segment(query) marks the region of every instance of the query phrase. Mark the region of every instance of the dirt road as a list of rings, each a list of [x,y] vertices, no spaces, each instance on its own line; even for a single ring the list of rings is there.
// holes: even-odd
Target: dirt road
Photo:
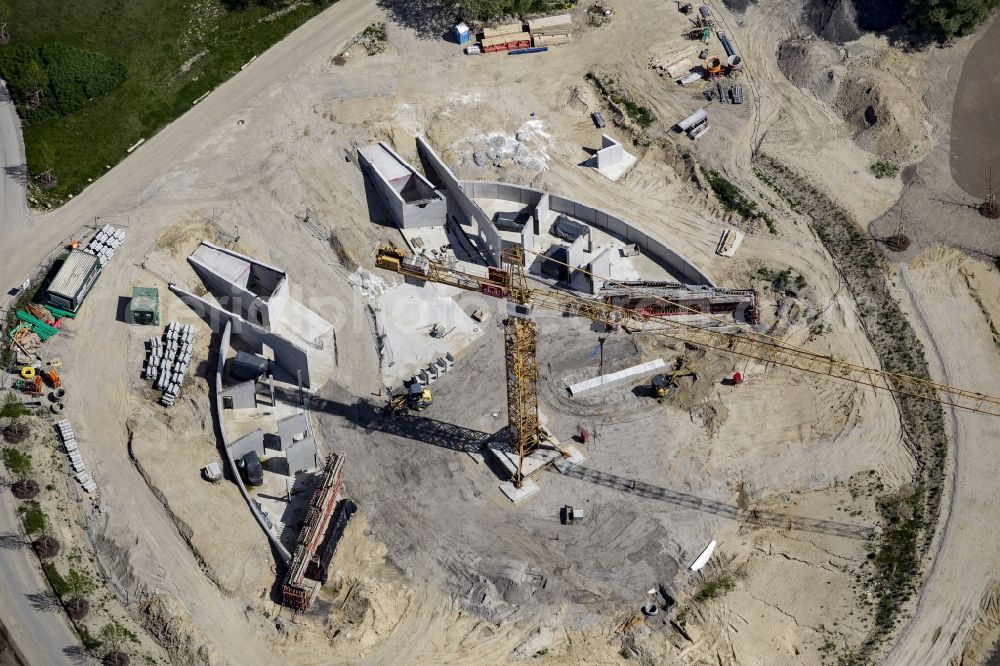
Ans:
[[[5,83],[0,79],[0,171],[0,244],[6,239],[8,233],[22,226],[29,218],[23,178],[27,175],[22,169],[25,164],[24,146],[20,129],[20,122]]]
[[[342,0],[286,38],[168,127],[69,204],[32,222],[24,206],[23,193],[3,179],[3,248],[19,248],[6,254],[0,265],[0,287],[5,291],[19,284],[45,254],[86,221],[136,209],[157,179],[176,169],[199,148],[210,131],[231,119],[233,123],[256,97],[270,93],[303,68],[312,67],[328,58],[375,17],[377,10],[368,0]],[[91,362],[66,370],[69,386],[102,385],[104,390],[83,394],[66,416],[81,423],[81,451],[102,470],[98,475],[116,536],[153,558],[167,592],[176,590],[193,623],[207,631],[226,662],[245,663],[247,650],[254,649],[256,664],[275,661],[257,628],[250,625],[240,605],[224,597],[203,573],[184,540],[129,459],[126,447],[124,385],[124,360],[106,365],[101,358],[91,355]],[[13,637],[33,663],[58,663],[64,660],[63,648],[75,642],[61,619],[40,623],[23,596],[43,589],[33,563],[22,551],[0,550],[0,570],[3,580],[4,605],[25,615],[4,617]],[[74,342],[85,348],[105,335],[115,312],[102,312],[96,303]],[[144,232],[153,232],[134,219],[131,229],[134,239],[115,260],[123,268],[142,259]],[[16,148],[4,157],[4,164],[23,161],[17,150],[19,134],[7,119],[2,146]],[[0,511],[0,531],[14,532],[8,507]],[[115,269],[111,266],[97,291],[113,287]],[[12,105],[4,104],[0,113],[12,115]],[[126,330],[118,329],[118,336],[127,336]]]
[[[1000,467],[993,444],[1000,438],[1000,425],[995,417],[955,411],[952,415],[953,423],[954,477],[951,502],[940,548],[923,589],[915,618],[904,630],[884,663],[891,664],[944,664],[962,654],[966,640],[980,618],[980,603],[1000,575],[1000,544],[996,539],[995,486]],[[934,250],[926,253],[909,267],[901,266],[900,284],[909,295],[915,314],[915,326],[925,334],[926,348],[937,356],[928,360],[939,367],[942,381],[958,385],[991,386],[1000,375],[1000,355],[991,325],[995,326],[1000,280],[996,270],[962,257],[955,251]]]
[[[145,190],[158,178],[193,154],[208,132],[230,118],[235,122],[256,97],[270,92],[278,85],[293,78],[296,71],[314,66],[328,58],[376,16],[378,11],[372,2],[365,0],[341,0],[255,60],[252,65],[219,87],[190,111],[163,130],[72,201],[57,211],[38,217],[38,225],[12,224],[10,235],[4,238],[4,247],[18,247],[18,252],[5,256],[0,269],[0,286],[5,290],[19,283],[41,257],[48,253],[53,246],[89,220],[131,210],[143,200]],[[3,105],[5,114],[10,105]],[[21,218],[27,210],[22,207]]]

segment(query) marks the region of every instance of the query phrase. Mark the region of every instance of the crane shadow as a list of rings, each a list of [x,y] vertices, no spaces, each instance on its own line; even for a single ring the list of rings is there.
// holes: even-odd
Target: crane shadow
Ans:
[[[756,509],[747,511],[732,505],[587,467],[579,466],[564,473],[568,477],[592,483],[640,497],[669,503],[681,507],[709,513],[754,526],[802,531],[856,539],[868,539],[875,533],[873,529],[827,520]],[[351,404],[314,396],[311,405],[312,411],[340,416],[356,426],[370,432],[379,432],[458,452],[479,452],[495,434],[467,428],[413,413],[399,416],[388,415],[370,401],[361,399]]]
[[[850,538],[866,539],[874,535],[874,530],[838,522],[783,513],[758,510],[745,511],[739,507],[681,492],[582,466],[579,466],[563,473],[567,476],[642,497],[670,503],[682,507],[701,511],[738,521],[745,521],[749,526],[772,527],[781,529],[798,530]]]

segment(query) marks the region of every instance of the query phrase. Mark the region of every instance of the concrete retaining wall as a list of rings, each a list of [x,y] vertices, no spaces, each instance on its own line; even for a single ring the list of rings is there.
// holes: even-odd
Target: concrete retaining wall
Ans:
[[[501,264],[502,244],[500,234],[490,219],[463,188],[462,184],[422,137],[416,136],[417,152],[425,159],[447,190],[449,203],[448,214],[457,218],[463,224],[467,226],[471,220],[477,225],[480,245],[477,249],[498,268]]]
[[[287,566],[291,561],[291,554],[281,543],[277,536],[268,528],[266,519],[251,498],[247,490],[231,453],[225,432],[224,417],[224,411],[222,406],[223,380],[226,359],[229,353],[232,330],[232,323],[228,321],[224,325],[219,346],[215,385],[216,414],[219,437],[232,475],[249,508],[268,539]]]
[[[366,156],[360,149],[358,152],[359,163],[370,179],[381,200],[386,206],[399,227],[409,229],[441,225],[445,221],[447,213],[447,202],[433,187],[431,183],[384,142],[380,142],[378,146],[409,170],[419,189],[420,195],[428,198],[418,204],[407,202],[391,184],[386,177]]]
[[[548,210],[569,215],[588,223],[625,242],[636,244],[644,254],[654,260],[675,277],[687,284],[715,286],[710,278],[678,252],[633,226],[624,220],[599,209],[560,196],[510,184],[485,181],[462,181],[461,186],[469,197],[497,199],[516,202],[528,205],[547,204]]]
[[[302,385],[307,388],[310,386],[307,352],[291,342],[276,334],[271,333],[245,320],[237,314],[229,312],[196,295],[181,289],[172,283],[169,288],[176,295],[207,323],[216,332],[220,332],[228,325],[232,325],[232,335],[260,354],[265,346],[273,350],[274,364],[288,375],[288,382],[295,383],[300,374]]]

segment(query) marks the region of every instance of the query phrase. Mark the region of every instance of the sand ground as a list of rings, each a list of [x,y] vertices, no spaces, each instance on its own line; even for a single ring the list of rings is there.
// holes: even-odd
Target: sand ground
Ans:
[[[849,107],[870,101],[839,98],[839,107],[793,84],[778,65],[778,46],[803,32],[790,1],[761,2],[738,16],[716,7],[749,64],[754,104],[712,109],[714,130],[696,145],[671,136],[669,125],[705,103],[698,90],[678,89],[648,66],[652,57],[682,47],[685,18],[664,2],[621,3],[609,25],[590,28],[580,10],[577,40],[538,58],[464,57],[453,44],[422,38],[390,21],[387,52],[333,62],[346,40],[383,14],[368,2],[343,0],[248,70],[220,91],[224,100],[179,121],[184,133],[168,129],[64,209],[40,220],[39,243],[55,243],[74,223],[94,215],[128,221],[129,236],[75,322],[60,336],[68,386],[75,388],[81,445],[97,468],[105,513],[89,527],[130,608],[176,663],[238,663],[249,650],[257,663],[343,663],[361,657],[371,663],[495,663],[537,655],[556,663],[612,663],[630,651],[647,663],[766,663],[774,658],[821,664],[823,644],[857,645],[870,625],[855,577],[870,547],[876,494],[905,484],[914,470],[890,396],[709,356],[695,359],[702,377],[677,404],[657,405],[629,387],[592,401],[570,401],[563,386],[594,371],[595,334],[585,322],[542,320],[542,407],[557,437],[568,440],[584,426],[595,433],[583,468],[566,476],[545,473],[539,496],[516,509],[498,494],[496,475],[455,444],[499,428],[504,412],[498,311],[457,358],[456,371],[437,384],[434,407],[401,426],[378,416],[384,386],[361,295],[340,258],[296,218],[308,209],[339,239],[351,261],[371,270],[370,251],[379,240],[400,241],[396,231],[376,223],[353,154],[358,146],[383,139],[414,160],[413,134],[423,133],[462,177],[510,180],[560,192],[622,215],[676,247],[722,284],[745,287],[760,266],[797,271],[809,285],[794,296],[764,291],[766,320],[791,342],[870,366],[878,363],[830,258],[803,221],[753,177],[749,156],[757,146],[807,175],[866,223],[887,214],[904,189],[904,180],[877,180],[866,168],[888,133],[916,137],[909,155],[934,188],[954,187],[941,161],[949,91],[923,91],[933,131],[904,119],[857,139]],[[310,615],[291,619],[271,602],[274,560],[234,486],[200,482],[197,469],[217,455],[208,403],[211,332],[198,324],[198,366],[177,406],[164,411],[138,377],[147,331],[117,322],[122,297],[137,283],[161,288],[164,321],[198,322],[166,289],[168,281],[197,288],[184,258],[202,239],[226,242],[238,229],[237,249],[289,270],[293,297],[333,324],[337,350],[314,406],[326,448],[347,454],[346,491],[361,507],[334,562],[335,575]],[[993,425],[982,417],[954,415],[954,489],[940,551],[915,618],[894,648],[891,663],[938,662],[959,654],[971,634],[987,645],[995,629],[977,620],[999,565],[989,547]],[[996,343],[987,322],[996,299],[995,270],[947,250],[921,249],[944,238],[929,233],[913,263],[900,268],[899,285],[936,356],[936,379],[986,391],[996,382]],[[601,140],[588,115],[604,106],[584,75],[607,72],[660,119],[634,145],[638,164],[616,184],[579,165]],[[692,179],[685,158],[724,172],[773,213],[777,234],[733,220]],[[659,619],[622,632],[653,586],[662,586],[682,607],[687,636]],[[910,77],[941,71],[953,91],[970,39],[940,61],[930,53],[903,57]],[[614,340],[607,362],[623,366],[685,352],[657,341]],[[842,77],[882,77],[871,58],[886,45],[868,36],[848,47]],[[714,256],[718,236],[728,224],[752,231],[734,260]],[[521,145],[514,155],[481,165],[475,158],[496,134]],[[566,502],[588,507],[591,519],[580,529],[560,526],[557,509]],[[734,590],[716,599],[693,600],[705,579],[733,577]],[[710,539],[720,542],[709,572],[695,577],[686,568]],[[736,390],[719,382],[736,367],[750,378]],[[893,111],[894,87],[870,104]],[[483,303],[465,296],[457,303],[467,314]],[[808,316],[817,315],[826,333],[811,335]],[[611,132],[631,141],[633,128],[616,127]],[[965,221],[950,234],[964,240]]]

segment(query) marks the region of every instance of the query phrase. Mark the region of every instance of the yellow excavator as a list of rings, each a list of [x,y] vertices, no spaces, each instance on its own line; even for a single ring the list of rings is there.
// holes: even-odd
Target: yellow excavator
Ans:
[[[688,376],[692,376],[696,382],[698,377],[696,372],[686,365],[671,372],[658,374],[653,377],[650,385],[652,397],[656,398],[660,403],[672,396],[678,387],[678,380],[683,377]]]
[[[423,385],[419,382],[414,381],[408,388],[405,393],[390,395],[387,407],[387,412],[391,415],[398,415],[407,410],[422,411],[432,404],[433,399],[431,390]]]

